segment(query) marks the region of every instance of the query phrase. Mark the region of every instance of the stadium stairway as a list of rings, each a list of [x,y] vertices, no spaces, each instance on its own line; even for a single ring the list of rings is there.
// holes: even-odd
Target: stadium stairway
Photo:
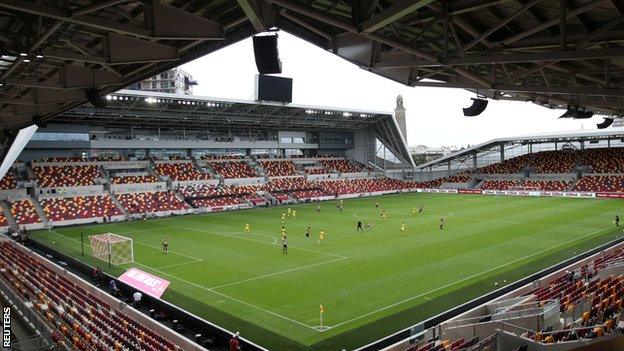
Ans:
[[[38,200],[33,198],[30,195],[28,198],[31,200],[34,205],[37,214],[41,220],[41,222],[45,225],[49,224],[49,220],[43,209],[43,208]]]
[[[26,164],[25,167],[28,180],[32,180],[31,181],[36,179],[34,172],[31,167],[30,164]]]
[[[104,169],[104,167],[100,165],[98,168],[100,175],[101,182],[110,183],[110,180],[108,172]]]
[[[261,164],[254,159],[250,160],[252,161],[248,161],[248,163],[252,168],[258,175],[259,177],[263,177],[268,183],[268,178],[266,172],[266,171],[261,165]]]
[[[175,197],[183,203],[187,205],[189,209],[190,208],[196,208],[192,204],[185,199],[183,195],[174,190],[171,191],[173,191]]]
[[[112,200],[112,201],[120,210],[126,218],[127,220],[128,216],[128,213],[124,206],[119,202],[115,195],[111,192],[109,195]]]
[[[191,156],[191,158],[190,158],[192,162],[194,167],[200,172],[210,174],[213,179],[214,177],[214,173],[213,173],[211,168],[202,167],[199,162],[195,156]],[[207,169],[208,171],[205,170]]]
[[[160,181],[163,181],[161,177],[155,172],[151,163],[146,167],[146,170],[148,174],[153,176]]]
[[[474,179],[475,183],[473,189],[481,189],[481,187],[484,182],[483,178],[482,180],[480,180]]]
[[[263,191],[264,192],[260,192],[256,193],[258,194],[265,199],[270,204],[274,205],[278,203],[277,199],[273,197],[270,193]]]
[[[573,190],[576,186],[580,180],[582,178],[578,177],[573,181],[572,181],[566,190],[567,191],[573,191]]]
[[[11,212],[10,206],[9,205],[6,200],[1,200],[0,203],[0,207],[4,213],[10,228],[14,229],[18,229],[18,226],[16,221]]]

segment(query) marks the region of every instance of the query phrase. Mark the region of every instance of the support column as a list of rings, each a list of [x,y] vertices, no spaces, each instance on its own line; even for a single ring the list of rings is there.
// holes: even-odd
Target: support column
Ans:
[[[506,159],[505,158],[504,143],[503,145],[501,142],[500,147],[500,162],[502,162]]]
[[[477,153],[475,153],[477,152],[473,153],[473,169],[477,169],[478,168]]]

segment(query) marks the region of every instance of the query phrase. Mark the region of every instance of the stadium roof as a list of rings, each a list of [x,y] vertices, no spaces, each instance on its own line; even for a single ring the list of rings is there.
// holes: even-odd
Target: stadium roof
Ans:
[[[624,129],[612,129],[601,131],[574,131],[554,134],[550,133],[536,134],[525,136],[498,138],[467,148],[454,152],[426,163],[416,166],[417,169],[424,170],[430,167],[435,167],[445,164],[449,161],[464,157],[469,156],[482,151],[487,151],[502,145],[551,143],[558,142],[571,142],[624,139]]]
[[[101,0],[97,2],[86,0],[2,0],[0,5],[0,115],[2,128],[16,128],[30,123],[35,115],[46,121],[87,101],[88,96],[116,91],[132,83],[219,49],[268,28],[281,28],[349,60],[370,71],[410,86],[435,86],[465,88],[493,98],[530,101],[550,107],[578,104],[606,114],[618,114],[624,111],[624,0],[436,0],[382,0],[360,1],[332,0],[166,0],[159,1]]]
[[[37,115],[45,120],[85,102],[88,96],[116,91],[132,83],[211,52],[271,27],[281,28],[351,61],[370,71],[411,86],[433,86],[465,88],[493,98],[530,101],[551,107],[578,104],[606,114],[618,114],[624,110],[624,46],[624,0],[458,0],[454,1],[428,0],[383,0],[361,1],[331,0],[171,0],[155,1],[103,0],[96,2],[85,0],[56,1],[2,0],[0,4],[0,115],[3,129],[25,126]]]
[[[132,128],[141,129],[220,131],[323,131],[327,132],[340,131],[351,131],[367,128],[372,129],[380,141],[401,160],[412,166],[413,162],[406,143],[392,114],[386,112],[316,106],[217,98],[126,90],[106,95],[107,103],[106,108],[97,108],[89,104],[64,112],[54,119],[55,123],[83,124],[128,130]]]

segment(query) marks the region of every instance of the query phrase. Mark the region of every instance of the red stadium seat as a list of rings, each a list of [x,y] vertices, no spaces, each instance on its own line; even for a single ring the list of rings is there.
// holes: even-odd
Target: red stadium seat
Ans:
[[[171,211],[188,209],[188,205],[176,197],[175,193],[171,191],[161,191],[157,192],[143,192],[135,193],[117,194],[115,195],[117,199],[122,205],[128,213],[134,214],[139,213],[148,213],[164,211]]]
[[[21,200],[10,202],[12,216],[13,216],[18,224],[29,224],[42,222],[36,210],[34,205],[30,199],[24,199],[26,200]]]
[[[83,186],[95,185],[95,179],[100,177],[99,167],[92,165],[63,165],[61,166],[35,166],[33,169],[38,182],[38,186],[43,188],[56,187]]]
[[[113,216],[122,214],[121,210],[116,206],[110,196],[107,194],[106,195],[88,196],[80,196],[64,198],[50,198],[40,200],[44,211],[49,220],[54,221],[58,221]]]
[[[133,184],[150,183],[154,183],[160,181],[155,176],[151,175],[120,175],[111,177],[111,184]]]
[[[353,173],[362,172],[366,169],[360,165],[356,165],[346,160],[323,160],[319,161],[325,168],[329,169],[334,170],[341,173]]]
[[[244,161],[221,161],[219,162],[211,162],[210,166],[214,171],[216,173],[227,179],[238,178],[248,178],[257,177],[257,173]]]
[[[38,259],[28,255],[7,242],[0,242],[0,273],[21,296],[29,296],[34,308],[47,318],[55,332],[53,338],[59,341],[65,338],[72,343],[72,349],[91,351],[131,350],[156,351],[178,351],[182,349],[156,331],[137,321],[121,310],[120,306],[108,304],[89,289],[75,283],[68,277],[58,274]]]
[[[577,184],[575,185],[574,190],[584,192],[624,192],[624,176],[585,176],[581,177]]]
[[[267,176],[273,177],[274,176],[293,176],[297,174],[293,162],[289,161],[260,161],[261,166],[263,167],[266,172]]]
[[[480,188],[484,190],[508,190],[512,188],[517,187],[520,185],[519,181],[511,180],[486,180],[481,183],[481,187]]]
[[[168,176],[173,181],[184,181],[203,180],[207,180],[211,179],[210,174],[199,172],[201,171],[197,170],[193,163],[189,161],[185,163],[158,163],[154,165],[154,170],[158,175],[163,176]]]

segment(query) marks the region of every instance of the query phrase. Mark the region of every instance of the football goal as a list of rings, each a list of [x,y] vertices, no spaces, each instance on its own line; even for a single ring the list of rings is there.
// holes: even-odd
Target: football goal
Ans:
[[[90,235],[89,239],[93,257],[100,259],[113,265],[119,265],[134,262],[133,241],[131,238],[126,237],[111,233],[104,233],[106,234]]]

